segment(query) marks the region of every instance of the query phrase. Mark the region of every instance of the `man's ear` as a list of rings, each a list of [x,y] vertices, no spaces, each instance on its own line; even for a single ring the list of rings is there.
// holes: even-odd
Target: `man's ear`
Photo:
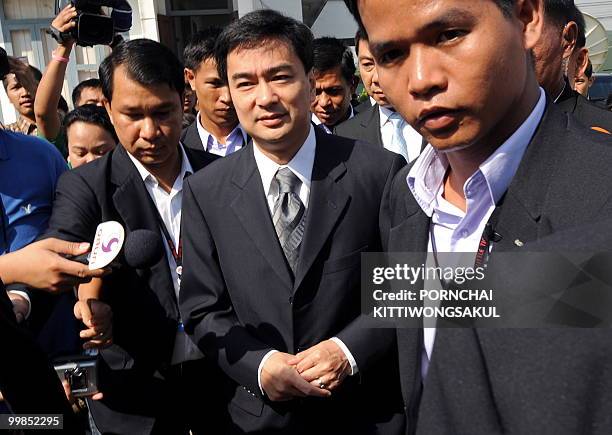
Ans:
[[[576,71],[575,75],[578,76],[583,75],[588,67],[589,57],[589,53],[588,48],[583,47],[577,51],[576,56]]]
[[[103,102],[105,110],[106,110],[108,115],[109,115],[110,120],[114,127],[114,123],[112,113],[111,103],[105,98]]]
[[[316,99],[316,81],[314,76],[314,72],[311,70],[308,74],[308,80],[310,87],[310,101],[311,105],[313,104]]]
[[[527,50],[532,50],[542,36],[544,23],[544,7],[543,0],[515,0],[515,13],[522,26],[524,48]]]
[[[351,88],[351,94],[354,94],[360,82],[360,78],[356,75],[354,75],[352,79]]]
[[[195,93],[195,73],[192,69],[188,68],[184,68],[184,74],[185,80],[189,83],[191,87],[194,91]]]
[[[563,57],[565,59],[569,58],[573,53],[576,48],[576,46],[578,35],[578,27],[576,23],[571,21],[565,25],[562,35]]]

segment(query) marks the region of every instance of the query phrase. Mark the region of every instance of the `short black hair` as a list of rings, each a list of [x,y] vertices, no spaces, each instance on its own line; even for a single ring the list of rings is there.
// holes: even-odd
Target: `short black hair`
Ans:
[[[591,62],[589,58],[587,65],[587,67],[585,70],[585,76],[589,79],[592,77],[593,73],[593,67]]]
[[[92,104],[88,104],[76,108],[68,113],[64,119],[64,127],[66,131],[73,124],[77,122],[82,122],[99,126],[111,134],[116,143],[118,142],[118,138],[107,112],[104,108]]]
[[[354,17],[360,29],[367,35],[366,31],[360,16],[358,9],[358,0],[344,0],[344,2],[351,13]],[[493,0],[502,11],[506,17],[511,16],[514,6],[516,0]]]
[[[304,24],[292,18],[286,16],[276,11],[268,9],[262,9],[248,13],[241,18],[229,24],[220,35],[215,46],[215,57],[221,79],[227,79],[227,57],[234,49],[251,49],[267,45],[272,41],[281,41],[287,43],[294,51],[304,67],[305,72],[309,73],[313,65],[313,35],[309,28]]]
[[[114,48],[110,55],[104,59],[99,68],[99,75],[102,85],[102,90],[106,99],[111,103],[113,88],[113,77],[115,69],[121,65],[125,65],[127,76],[142,85],[165,84],[182,96],[185,84],[182,64],[170,49],[158,42],[148,39],[135,39],[128,41],[124,41]]]
[[[220,27],[213,26],[194,34],[186,46],[183,52],[183,56],[185,67],[195,71],[199,67],[201,63],[209,59],[214,58],[214,54],[215,44],[222,30]]]
[[[581,48],[585,46],[586,42],[585,28],[586,26],[584,18],[582,14],[575,4],[574,0],[544,0],[544,5],[545,17],[549,22],[562,28],[571,21],[575,22],[578,28],[577,47]]]
[[[80,99],[83,90],[87,88],[97,88],[101,89],[102,85],[100,80],[96,78],[90,78],[79,83],[74,89],[71,96],[74,107],[77,107],[77,103]]]
[[[366,33],[360,28],[356,32],[354,40],[356,55],[359,56],[359,45],[362,40],[368,41],[368,38]]]
[[[314,40],[313,47],[313,69],[318,72],[323,72],[331,70],[340,66],[342,75],[347,82],[351,83],[356,71],[353,55],[350,49],[339,39],[331,37],[322,37]]]

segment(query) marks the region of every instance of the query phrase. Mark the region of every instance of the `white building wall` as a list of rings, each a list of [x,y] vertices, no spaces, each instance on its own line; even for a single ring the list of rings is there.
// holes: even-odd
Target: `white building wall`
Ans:
[[[302,12],[302,4],[301,0],[237,0],[238,15],[241,17],[250,12],[261,9],[273,9],[281,12],[284,14],[300,21],[303,19]]]

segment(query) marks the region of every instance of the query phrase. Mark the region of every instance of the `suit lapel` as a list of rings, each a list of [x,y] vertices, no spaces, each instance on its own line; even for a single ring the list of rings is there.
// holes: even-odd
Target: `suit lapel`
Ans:
[[[204,151],[200,149],[193,149],[185,146],[184,149],[190,163],[195,173],[196,172],[220,157],[211,153]]]
[[[249,144],[241,153],[236,164],[232,181],[240,190],[238,194],[231,204],[231,208],[241,223],[244,229],[258,249],[282,281],[290,288],[292,287],[292,277],[273,225],[262,184],[253,153],[253,145]]]
[[[363,140],[370,143],[381,146],[382,147],[383,145],[381,133],[380,116],[378,105],[375,105],[367,109],[369,111],[364,113],[364,117],[360,123],[363,129]],[[365,116],[367,112],[369,116]]]
[[[550,181],[554,177],[561,151],[557,142],[549,139],[559,136],[559,132],[566,130],[566,116],[548,101],[546,110],[533,138],[527,148],[517,171],[509,187],[500,212],[496,230],[502,237],[502,241],[494,245],[494,249],[504,250],[515,249],[525,241],[534,240],[548,234],[551,230],[546,219],[543,214],[546,204],[546,199],[550,186]]]
[[[198,118],[197,120],[197,116],[195,121],[185,129],[184,134],[181,139],[186,148],[197,150],[205,151],[205,148],[202,142],[197,127]]]
[[[401,389],[409,417],[408,421],[409,425],[414,425],[416,421],[416,415],[421,392],[421,351],[423,344],[423,334],[421,329],[403,328],[397,328],[398,351],[400,364],[401,382]],[[403,220],[391,228],[389,236],[389,253],[416,252],[423,253],[423,262],[425,262],[429,235],[430,218],[422,212],[409,189],[405,186],[403,202],[398,201],[398,207],[403,207]],[[414,284],[416,289],[422,288],[423,284],[422,280]],[[393,258],[390,258],[391,264],[393,264]]]
[[[138,229],[149,229],[159,234],[160,230],[153,203],[137,171],[123,147],[119,146],[113,155],[111,182],[117,186],[112,198],[114,206],[125,225],[128,232]],[[178,312],[175,299],[174,289],[168,264],[165,256],[149,270],[148,279],[151,289],[158,295],[161,305],[170,313],[178,318]],[[142,277],[146,276],[148,271],[139,269],[135,271]]]
[[[326,135],[316,132],[316,150],[312,176],[309,202],[306,220],[306,227],[302,243],[299,262],[296,276],[294,289],[297,289],[314,262],[333,229],[346,206],[350,196],[339,186],[338,182],[345,173],[347,169],[343,161],[333,156],[334,144],[329,142]]]

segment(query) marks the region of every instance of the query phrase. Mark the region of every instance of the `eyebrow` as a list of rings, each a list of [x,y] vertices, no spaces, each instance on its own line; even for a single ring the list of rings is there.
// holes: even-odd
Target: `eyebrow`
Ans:
[[[270,68],[264,71],[264,75],[273,75],[279,72],[288,70],[292,71],[292,65],[288,63],[284,63]],[[232,75],[232,80],[237,80],[243,78],[249,78],[253,76],[253,73],[242,72],[240,73],[236,73]]]
[[[418,35],[442,28],[445,28],[457,25],[459,22],[463,24],[472,24],[476,21],[476,17],[471,13],[463,9],[455,8],[450,8],[437,17],[432,21],[419,28],[415,29],[414,34]],[[373,53],[380,53],[395,47],[409,42],[409,39],[400,39],[395,40],[376,42],[370,41],[370,51]]]
[[[174,104],[169,102],[165,102],[158,105],[149,107],[149,110],[156,111],[169,109],[173,109],[174,108]],[[127,113],[134,112],[140,112],[142,111],[142,107],[138,106],[126,106],[121,109],[121,111],[125,113],[126,111]]]

